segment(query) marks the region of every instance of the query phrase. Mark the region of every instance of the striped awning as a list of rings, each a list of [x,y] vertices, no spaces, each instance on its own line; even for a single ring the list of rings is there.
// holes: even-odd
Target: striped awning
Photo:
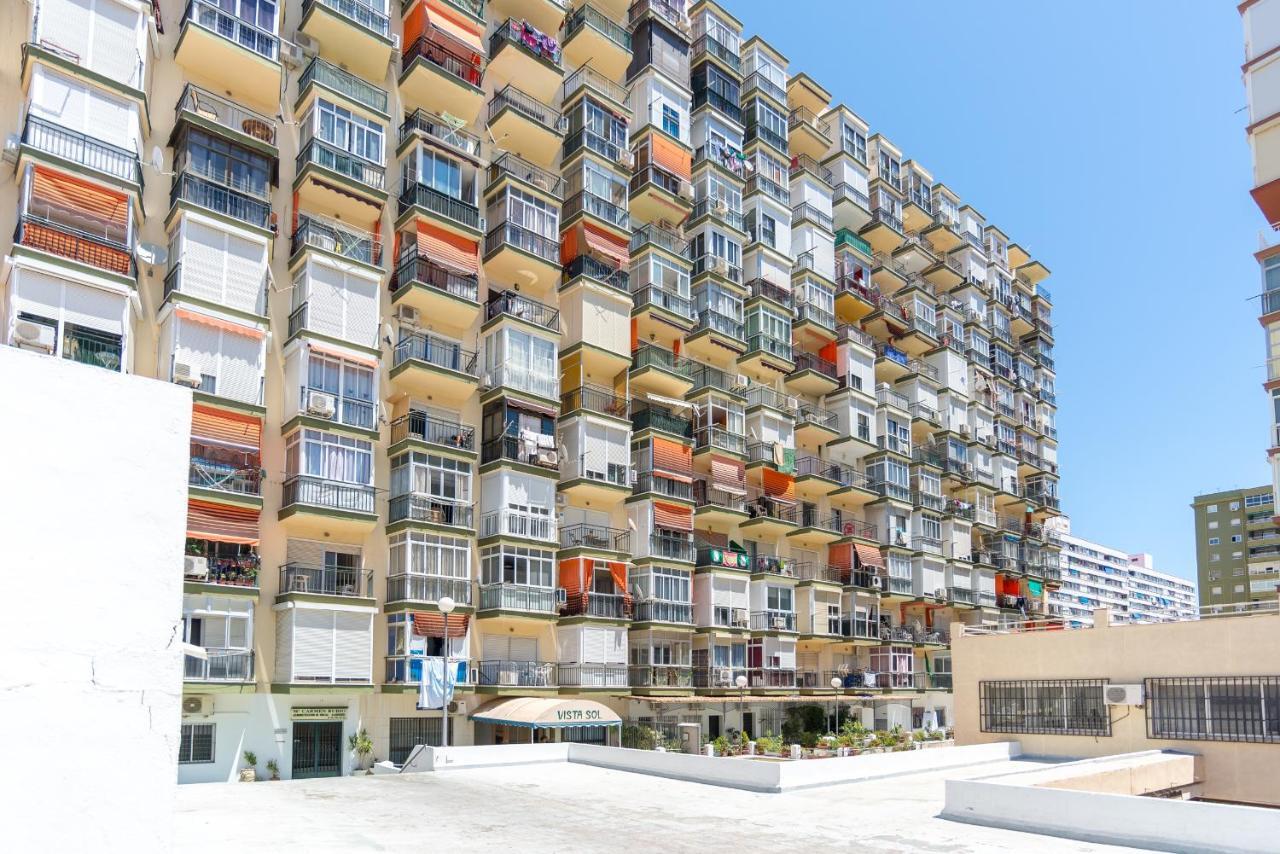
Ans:
[[[630,260],[629,247],[627,242],[590,223],[580,223],[577,227],[581,229],[582,237],[587,248],[611,260],[620,268],[627,265]]]
[[[433,6],[427,13],[427,22],[438,31],[453,40],[482,55],[485,50],[479,33],[474,29],[465,25]]]
[[[745,470],[745,464],[739,460],[713,455],[711,459],[711,466],[712,480],[716,488],[733,494],[746,495]]]
[[[670,530],[693,531],[693,513],[688,507],[662,502],[654,502],[653,509],[655,526]]]
[[[653,465],[655,470],[659,470],[664,474],[686,482],[690,482],[693,470],[692,455],[692,448],[672,440],[654,436],[652,440]]]
[[[426,258],[454,269],[468,275],[477,275],[479,268],[478,243],[428,223],[417,222],[417,243],[420,257]]]
[[[795,480],[793,476],[765,467],[763,471],[763,483],[765,494],[773,498],[791,502],[795,502]]]
[[[879,550],[872,546],[860,543],[854,543],[853,546],[860,568],[884,568],[884,560]]]
[[[192,437],[199,440],[260,453],[262,424],[258,418],[197,405],[193,406],[192,417]]]
[[[176,316],[187,321],[201,324],[224,331],[256,339],[261,339],[265,337],[265,332],[254,327],[184,308],[179,308],[175,310]]]
[[[75,177],[40,166],[35,166],[32,184],[32,198],[66,210],[91,217],[117,227],[122,231],[127,227],[129,205],[125,195]]]
[[[650,135],[649,141],[654,162],[663,169],[687,181],[691,175],[691,153],[674,141],[659,133],[655,132]]]
[[[187,535],[193,538],[256,546],[259,542],[258,509],[227,506],[193,499],[188,504]]]
[[[445,624],[444,615],[440,612],[414,612],[412,616],[413,620],[413,630],[416,635],[424,637],[436,637],[443,638],[445,634]],[[453,638],[462,638],[466,636],[469,624],[470,614],[451,614],[448,623],[448,637]]]

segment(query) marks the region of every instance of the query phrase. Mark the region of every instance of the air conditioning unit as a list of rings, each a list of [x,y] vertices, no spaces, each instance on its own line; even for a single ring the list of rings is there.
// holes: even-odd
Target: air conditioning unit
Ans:
[[[559,466],[559,460],[558,451],[555,449],[539,449],[537,453],[537,460],[539,464],[550,466]]]
[[[182,714],[190,716],[207,716],[213,713],[213,697],[206,695],[187,695],[182,698]]]
[[[316,416],[328,419],[332,418],[336,412],[336,401],[333,395],[321,392],[311,391],[307,398],[307,413]]]
[[[412,327],[416,327],[419,322],[419,310],[415,307],[404,305],[398,305],[396,311],[396,317],[399,322]]]
[[[630,150],[622,149],[619,152],[616,158],[616,163],[626,169],[631,169],[634,163],[634,155]]]
[[[1110,706],[1142,706],[1144,702],[1144,686],[1140,684],[1110,684],[1104,688],[1104,704]]]
[[[173,366],[173,382],[189,386],[193,388],[198,388],[201,384],[201,376],[195,368],[187,363],[175,362]]]
[[[208,574],[208,562],[207,557],[188,555],[183,558],[184,570],[184,576],[189,577],[207,578]]]
[[[43,352],[51,355],[55,349],[55,328],[47,325],[25,320],[20,320],[16,323],[15,330],[16,344],[19,348]]]
[[[947,598],[947,591],[945,587],[935,588],[934,594],[934,598],[940,601],[945,601]]]
[[[680,198],[687,201],[693,201],[693,189],[691,184],[687,181],[681,180],[677,193]]]
[[[494,387],[496,383],[493,372],[484,372],[481,378],[481,387],[484,389],[488,389]]]
[[[877,575],[871,577],[871,588],[879,590],[885,590],[885,579],[882,577]]]
[[[777,616],[772,618],[771,625],[774,630],[785,630],[787,622],[785,617]]]
[[[966,424],[961,424],[959,430],[960,434],[963,436],[968,436],[971,434],[971,430],[970,426]]]
[[[723,216],[728,214],[729,208],[726,202],[720,198],[716,198],[713,203],[712,208],[717,215]]]
[[[639,474],[638,470],[632,468],[629,472],[629,484],[633,487],[638,484]]]
[[[740,609],[736,608],[732,609],[731,618],[732,624],[735,626],[745,626],[747,623],[747,613],[746,609]]]
[[[300,68],[308,61],[308,57],[300,44],[287,41],[282,39],[279,46],[279,55],[281,63],[289,68]],[[304,36],[299,32],[297,36],[300,42]]]
[[[728,275],[728,265],[726,260],[722,258],[717,257],[713,259],[711,266],[711,271],[716,274],[721,275]]]

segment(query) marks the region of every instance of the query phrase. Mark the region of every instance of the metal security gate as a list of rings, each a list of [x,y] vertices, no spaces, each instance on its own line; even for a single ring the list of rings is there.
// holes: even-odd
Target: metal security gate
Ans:
[[[294,721],[293,726],[292,779],[298,779],[341,776],[341,756],[342,722],[302,722]]]

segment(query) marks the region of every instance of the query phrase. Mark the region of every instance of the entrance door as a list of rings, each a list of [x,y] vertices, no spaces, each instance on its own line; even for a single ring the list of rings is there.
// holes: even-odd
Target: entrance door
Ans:
[[[339,722],[293,722],[292,778],[297,779],[337,776],[341,776],[340,748],[343,724]]]
[[[754,738],[754,713],[749,712],[745,712],[742,717],[742,730],[747,734],[748,738]]]
[[[711,740],[718,738],[721,734],[721,716],[712,714],[708,718],[708,735]]]

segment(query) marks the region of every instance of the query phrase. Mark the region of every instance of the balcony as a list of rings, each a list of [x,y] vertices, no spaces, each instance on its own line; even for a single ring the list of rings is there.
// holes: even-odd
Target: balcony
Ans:
[[[823,563],[815,563],[804,561],[794,564],[795,575],[803,582],[825,582],[835,584],[842,584],[845,577],[848,573],[848,569]]]
[[[23,129],[21,144],[34,151],[81,166],[100,174],[133,186],[140,192],[143,185],[142,171],[136,153],[110,144],[28,113]]]
[[[489,326],[491,322],[503,317],[510,317],[556,334],[559,334],[559,312],[556,308],[525,297],[514,291],[504,291],[489,299],[485,306],[485,328]]]
[[[184,581],[188,583],[205,584],[227,587],[250,588],[256,592],[259,586],[260,558],[255,552],[221,553],[214,544],[214,554],[204,554],[211,547],[203,542],[188,540],[187,553],[184,559]]]
[[[632,689],[688,689],[693,687],[693,668],[686,665],[630,665],[628,678]]]
[[[558,663],[557,667],[558,685],[588,689],[592,688],[623,689],[628,688],[629,666],[624,664],[576,663]]]
[[[399,386],[406,392],[425,399],[430,396],[440,403],[460,404],[475,394],[479,381],[477,353],[462,349],[459,343],[425,333],[409,332],[401,328],[400,339],[395,347],[391,376],[392,386]]]
[[[560,532],[560,549],[578,549],[630,553],[630,531],[586,523],[561,527]]]
[[[472,583],[469,579],[414,573],[410,572],[388,576],[386,602],[420,602],[435,603],[446,597],[453,599],[455,603],[468,608],[472,603]]]
[[[546,514],[528,513],[510,510],[500,510],[486,513],[482,520],[481,537],[514,537],[548,543],[558,543],[557,528],[556,521]]]
[[[617,620],[630,619],[631,613],[631,601],[629,597],[622,594],[585,591],[574,595],[568,595],[560,610],[561,616],[583,616]]]
[[[693,668],[693,686],[697,688],[731,690],[738,691],[736,681],[739,676],[746,677],[747,673],[745,667],[715,666],[699,666]]]
[[[296,563],[288,563],[280,567],[279,595],[295,593],[361,598],[373,598],[372,584],[373,576],[372,570],[327,566],[321,567],[307,566]]]
[[[181,202],[190,204],[263,230],[274,230],[274,218],[269,201],[241,191],[201,176],[189,168],[178,175],[174,181],[170,194],[171,208]]]
[[[833,222],[838,229],[845,229],[855,232],[871,223],[871,208],[869,195],[847,183],[841,182],[836,185],[833,195]],[[859,236],[858,240],[865,244],[866,248],[857,247],[867,255],[872,255],[871,245]]]
[[[744,492],[732,491],[720,487],[713,482],[702,479],[694,480],[692,493],[698,520],[707,523],[737,524],[746,514],[746,498]]]
[[[771,381],[779,374],[788,374],[794,369],[792,342],[769,335],[757,333],[746,337],[746,351],[739,361],[739,367],[748,373],[754,373],[759,380]],[[774,373],[765,373],[766,368]]]
[[[788,138],[791,154],[818,159],[824,158],[834,141],[820,125],[815,115],[807,108],[799,107],[791,111],[788,120]]]
[[[947,601],[956,605],[964,605],[976,607],[978,603],[978,596],[977,591],[969,588],[951,586],[947,588]]]
[[[834,313],[828,309],[808,300],[798,300],[796,307],[796,318],[794,322],[794,327],[797,332],[807,331],[825,343],[833,338],[837,325]]]
[[[325,89],[357,105],[384,117],[388,115],[388,95],[386,91],[349,72],[317,56],[308,65],[298,79],[298,107],[308,102],[308,87],[313,86]],[[348,0],[303,0],[310,5],[348,2]],[[385,67],[370,77],[381,80],[385,72]],[[297,113],[302,114],[306,109],[296,109]]]
[[[460,117],[468,124],[473,123],[484,104],[483,60],[468,43],[446,37],[433,29],[429,35],[423,35],[407,46],[402,55],[399,82],[400,92],[405,109],[422,109],[438,115],[447,114]]]
[[[879,627],[876,620],[872,617],[845,614],[841,616],[840,625],[840,636],[854,640],[879,640]],[[863,585],[859,584],[860,587],[870,587],[870,584]]]
[[[564,121],[560,112],[513,85],[509,84],[495,93],[489,102],[487,114],[489,129],[497,139],[507,138],[520,140],[520,150],[522,155],[543,168],[552,167],[559,158],[564,135]]]
[[[694,363],[665,349],[641,342],[633,352],[630,376],[633,394],[649,390],[674,398],[682,398],[693,386]]]
[[[736,75],[741,75],[741,60],[738,54],[709,34],[704,34],[694,41],[692,48],[692,55],[695,62],[702,57],[711,57],[717,60],[730,70]]]
[[[632,58],[631,36],[628,30],[614,21],[590,4],[584,4],[569,12],[563,23],[563,56],[571,67],[579,67],[588,63],[611,79],[622,79]]]
[[[479,589],[479,611],[492,611],[517,612],[551,616],[559,613],[555,588],[532,586],[500,582],[481,585]]]
[[[750,689],[794,689],[797,685],[796,669],[792,668],[750,668],[747,672]]]
[[[870,219],[867,224],[860,229],[859,233],[873,248],[877,253],[890,252],[897,248],[903,241],[905,237],[904,228],[899,216],[889,209],[884,207],[878,207],[872,210]]]
[[[741,354],[746,348],[744,325],[742,319],[713,309],[705,308],[698,311],[698,319],[692,332],[687,336],[686,344],[692,354],[708,358],[723,354],[721,348],[727,348]]]
[[[420,317],[430,317],[440,324],[453,329],[469,329],[481,310],[478,301],[478,277],[460,272],[440,264],[422,254],[416,243],[410,243],[402,249],[391,282],[393,304],[410,306],[418,310]]]
[[[581,277],[615,289],[625,294],[630,294],[630,277],[629,270],[625,268],[616,268],[587,255],[579,255],[564,266],[561,279],[563,288]]]
[[[745,436],[733,433],[723,428],[712,426],[696,429],[694,436],[695,452],[714,451],[721,451],[742,456],[746,455],[746,440]]]
[[[281,512],[302,507],[315,509],[323,513],[328,511],[372,516],[375,512],[375,489],[371,486],[335,481],[309,475],[289,475],[284,482],[281,504]]]
[[[423,412],[415,410],[392,421],[390,431],[390,441],[392,447],[404,442],[416,442],[452,451],[463,451],[475,453],[475,427],[440,419]]]
[[[13,240],[14,244],[28,247],[131,279],[136,279],[136,269],[131,246],[127,243],[104,236],[84,232],[42,216],[26,214],[19,217]]]
[[[693,501],[693,484],[673,479],[660,472],[637,472],[632,494],[639,495],[646,493],[651,493],[671,498],[687,501]]]
[[[631,177],[629,184],[629,207],[633,223],[652,223],[657,221],[674,219],[684,221],[688,216],[692,194],[692,187],[686,179],[656,164],[650,163],[638,168]]]
[[[382,261],[382,242],[376,234],[352,228],[345,223],[307,214],[298,214],[297,226],[291,237],[291,258],[307,248],[319,249],[344,259],[379,268]]]
[[[634,618],[636,622],[656,622],[692,625],[693,621],[692,603],[653,599],[636,600]]]
[[[836,364],[814,353],[805,351],[797,351],[794,355],[794,369],[786,378],[786,384],[788,389],[802,394],[819,397],[834,391],[839,387],[839,379],[836,374]],[[821,411],[804,403],[810,412]],[[835,413],[823,413],[827,416],[835,417]]]
[[[692,109],[696,112],[700,107],[709,106],[724,115],[732,122],[741,124],[743,117],[742,111],[738,102],[711,88],[707,87],[696,91],[692,103]],[[707,39],[713,42],[707,35],[698,40]],[[699,43],[695,41],[695,48]],[[699,159],[695,156],[695,162]]]
[[[432,661],[441,660],[441,656],[426,656],[419,654],[407,655],[385,656],[384,682],[391,684],[401,684],[417,686],[422,682],[424,672],[428,672]],[[467,659],[451,658],[447,662],[449,678],[454,686],[472,685],[473,676]]]
[[[560,49],[555,41],[522,20],[509,18],[493,31],[489,38],[489,60],[486,73],[490,75],[496,84],[519,83],[520,87],[536,99],[546,102],[554,98],[563,80],[564,70]]]
[[[481,220],[478,207],[464,200],[448,195],[428,186],[412,181],[406,175],[398,201],[398,215],[403,216],[408,213],[443,219],[443,225],[466,232],[468,236],[479,237],[481,233]]]
[[[834,234],[834,222],[831,215],[825,213],[812,204],[805,202],[792,208],[792,222],[793,228],[807,222],[813,224],[826,231]]]
[[[227,135],[238,144],[260,148],[265,147],[274,156],[277,143],[275,121],[265,115],[245,108],[227,99],[188,83],[185,87],[175,110],[177,119],[200,126],[215,128]]]
[[[219,461],[192,456],[189,465],[189,486],[212,492],[223,493],[233,496],[260,497],[261,493],[260,471],[258,467],[240,467]]]
[[[588,215],[601,221],[608,226],[623,231],[630,232],[630,217],[626,208],[588,191],[580,191],[569,197],[563,206],[561,220],[562,228],[566,228],[577,216]]]
[[[551,474],[560,475],[560,454],[554,444],[554,436],[543,436],[527,441],[518,436],[504,435],[483,442],[481,450],[481,464],[485,465],[501,461],[507,461],[540,468]]]
[[[479,661],[476,668],[476,682],[478,686],[513,687],[527,688],[534,687],[557,687],[557,662],[496,660]]]
[[[384,78],[393,48],[393,37],[389,18],[383,11],[354,0],[303,0],[301,22],[298,26],[299,31],[319,41],[334,60],[363,77],[380,80]]]
[[[239,683],[252,682],[254,678],[254,653],[250,650],[237,650],[217,648],[205,648],[206,658],[184,655],[184,682],[206,682]]]
[[[630,418],[629,399],[612,393],[609,389],[588,385],[561,394],[561,418],[577,412],[589,412],[626,420]]]
[[[583,65],[565,79],[560,91],[562,105],[569,105],[581,94],[592,93],[601,97],[612,103],[617,114],[630,114],[628,91],[626,87],[620,85],[588,65]]]
[[[689,222],[695,222],[704,217],[710,217],[725,227],[732,229],[742,234],[746,234],[746,230],[743,213],[732,208],[721,199],[707,197],[694,203],[689,218]]]
[[[689,537],[669,534],[657,533],[650,536],[649,549],[649,557],[693,563],[695,556],[695,550],[693,542]]]
[[[486,273],[491,282],[506,281],[525,282],[540,295],[549,290],[558,282],[560,270],[560,243],[555,237],[542,235],[509,221],[503,221],[495,225],[484,238],[484,260]]]
[[[650,429],[667,433],[683,439],[691,439],[693,434],[692,422],[688,418],[678,415],[666,408],[637,400],[631,414],[632,429],[635,434]]]
[[[259,28],[224,10],[213,0],[189,0],[181,22],[181,31],[175,51],[175,61],[194,75],[212,76],[218,90],[227,90],[232,97],[267,107],[275,107],[281,87],[282,67],[279,62],[279,40],[275,33]]]
[[[632,294],[634,308],[637,313],[643,312],[642,317],[651,313],[648,309],[662,312],[661,319],[653,318],[652,322],[655,326],[655,331],[671,324],[686,332],[692,329],[697,317],[690,299],[653,284],[646,284],[635,288]]]
[[[388,526],[400,522],[417,523],[463,529],[468,532],[475,532],[474,509],[471,505],[458,503],[450,499],[441,498],[421,493],[414,493],[390,497],[388,504]]]

